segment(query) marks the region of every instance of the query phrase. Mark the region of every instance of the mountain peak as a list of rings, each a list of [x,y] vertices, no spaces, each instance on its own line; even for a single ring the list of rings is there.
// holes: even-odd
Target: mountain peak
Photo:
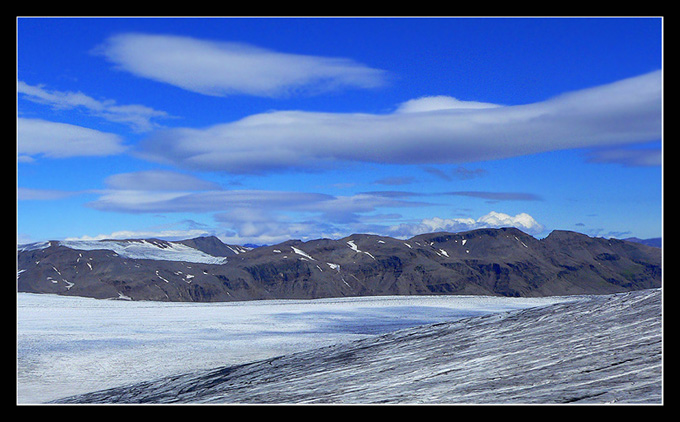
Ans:
[[[213,235],[208,236],[202,236],[177,242],[213,256],[220,257],[229,257],[246,251],[242,246],[231,246],[224,243],[217,237]]]

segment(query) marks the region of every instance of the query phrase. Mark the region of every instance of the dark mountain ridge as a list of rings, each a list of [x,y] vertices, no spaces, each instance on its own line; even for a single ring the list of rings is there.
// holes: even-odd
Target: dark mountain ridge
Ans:
[[[111,299],[174,301],[222,301],[268,299],[302,299],[375,295],[430,295],[437,294],[531,296],[605,294],[661,287],[661,249],[625,240],[597,238],[574,232],[556,230],[544,239],[537,239],[515,228],[476,230],[458,233],[428,233],[403,240],[377,235],[357,234],[340,239],[290,240],[277,245],[248,248],[225,244],[215,237],[204,237],[179,241],[164,241],[156,239],[113,240],[98,242],[50,242],[23,246],[17,251],[18,292],[49,293]]]
[[[641,243],[650,246],[661,248],[662,246],[662,238],[660,237],[656,238],[642,239],[635,237],[632,237],[623,239],[624,240],[633,242],[637,243]]]

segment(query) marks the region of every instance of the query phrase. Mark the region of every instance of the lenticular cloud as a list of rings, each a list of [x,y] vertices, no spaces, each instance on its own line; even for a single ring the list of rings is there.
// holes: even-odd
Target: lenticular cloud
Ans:
[[[281,53],[241,43],[211,41],[179,36],[127,33],[111,37],[95,50],[119,68],[138,76],[173,85],[189,91],[216,96],[240,94],[268,97],[286,96],[299,91],[308,92],[324,91],[340,88],[371,88],[384,84],[385,71],[364,66],[349,59]]]
[[[123,153],[126,149],[120,136],[70,124],[53,122],[40,119],[33,119],[18,117],[17,122],[17,145],[19,157],[28,157],[43,156],[51,158],[60,158],[90,156],[105,156]]]
[[[278,111],[253,115],[234,122],[215,125],[204,129],[178,128],[159,132],[142,142],[139,154],[146,159],[194,169],[240,173],[256,173],[294,169],[309,170],[324,168],[338,162],[355,162],[401,164],[446,164],[498,159],[557,150],[608,146],[657,140],[661,138],[661,72],[658,71],[606,85],[569,93],[542,102],[524,105],[472,107],[433,106],[411,108],[410,112],[398,111],[389,114],[325,113],[298,111]]]

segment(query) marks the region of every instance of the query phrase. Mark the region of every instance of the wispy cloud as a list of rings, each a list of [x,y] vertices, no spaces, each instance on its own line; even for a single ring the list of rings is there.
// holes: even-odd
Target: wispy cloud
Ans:
[[[538,201],[542,199],[539,195],[525,192],[501,192],[479,191],[457,191],[455,192],[448,192],[447,195],[460,196],[464,196],[485,199],[492,201]]]
[[[373,88],[384,84],[386,75],[382,70],[374,69],[346,58],[324,57],[277,52],[242,43],[220,42],[179,36],[126,33],[111,37],[94,50],[119,68],[138,76],[173,85],[189,91],[215,96],[242,94],[269,97],[286,96],[297,92],[313,93],[341,88]]]
[[[356,222],[360,215],[371,213],[381,208],[422,206],[428,204],[410,200],[408,196],[400,197],[378,193],[362,193],[344,196],[335,196],[327,194],[311,192],[256,190],[227,190],[223,189],[213,190],[167,190],[163,186],[152,188],[152,184],[141,182],[135,189],[126,182],[134,182],[134,176],[130,174],[130,178],[121,182],[119,178],[107,179],[111,189],[99,191],[100,197],[86,205],[97,210],[133,213],[179,213],[184,212],[207,213],[226,212],[224,210],[247,209],[254,214],[263,209],[270,213],[296,212],[314,216],[321,219],[338,223]]]
[[[17,118],[17,148],[18,158],[23,161],[31,161],[37,156],[42,156],[50,158],[61,158],[81,156],[108,156],[122,153],[128,149],[123,143],[123,139],[118,135],[64,123],[59,123],[38,119]]]
[[[46,89],[42,86],[33,86],[19,80],[17,84],[17,92],[24,98],[33,102],[47,105],[55,109],[81,109],[90,114],[109,121],[127,125],[139,132],[147,132],[158,126],[151,120],[170,117],[166,112],[157,110],[141,105],[118,105],[113,99],[98,100],[81,92],[65,92]]]
[[[598,163],[620,164],[629,167],[641,167],[660,166],[662,159],[661,149],[646,148],[642,149],[613,148],[607,149],[590,151],[587,156],[589,162]]]
[[[452,175],[451,175],[444,171],[438,168],[427,166],[422,166],[423,170],[428,173],[440,179],[447,181],[452,181],[453,179]]]
[[[117,174],[107,177],[105,181],[106,185],[113,189],[124,190],[165,191],[189,191],[216,190],[220,189],[218,184],[206,181],[193,176],[165,170],[149,170],[143,171]]]
[[[408,194],[403,197],[373,193],[363,193],[341,196],[310,192],[258,190],[230,190],[185,174],[167,171],[154,170],[113,175],[105,180],[107,189],[96,192],[100,197],[86,205],[97,210],[130,213],[180,213],[189,212],[203,214],[212,214],[222,231],[220,237],[233,243],[273,243],[295,238],[307,239],[323,237],[340,237],[350,234],[352,230],[364,231],[373,226],[364,220],[384,208],[423,206],[422,202],[411,201]]]
[[[18,187],[17,190],[17,200],[24,201],[28,200],[45,201],[57,200],[66,198],[81,194],[84,192],[74,191],[69,191],[49,189],[38,189]]]
[[[443,170],[439,168],[430,166],[423,166],[422,169],[426,172],[442,180],[448,181],[459,180],[470,180],[475,178],[484,176],[488,171],[481,169],[469,169],[463,166],[458,166],[452,170]]]
[[[469,169],[463,166],[459,166],[454,169],[453,174],[457,179],[464,180],[468,180],[483,176],[487,174],[486,170],[478,168],[474,169]]]
[[[398,112],[387,114],[327,113],[296,111],[277,111],[253,115],[234,122],[215,125],[204,129],[180,128],[160,131],[143,141],[138,152],[142,158],[186,168],[237,173],[252,173],[278,171],[286,169],[310,170],[327,168],[338,162],[359,162],[427,165],[459,163],[498,159],[564,149],[589,148],[653,141],[661,138],[661,73],[658,71],[606,85],[574,92],[541,102],[526,105],[464,109],[443,109],[413,112]]]
[[[375,184],[391,186],[403,185],[410,184],[415,182],[415,178],[410,176],[394,176],[392,177],[387,177],[379,179],[373,182]]]
[[[402,237],[429,231],[459,231],[482,227],[515,226],[532,233],[542,230],[542,226],[524,213],[513,217],[498,213],[491,213],[478,219],[426,219],[414,224],[395,224],[403,218],[398,214],[382,211],[414,207],[425,208],[438,204],[422,201],[426,196],[451,196],[451,192],[427,194],[404,191],[383,191],[363,192],[342,196],[310,192],[255,190],[229,190],[185,174],[155,170],[114,175],[105,180],[108,189],[97,192],[100,197],[86,205],[97,210],[131,213],[178,213],[191,212],[212,215],[220,229],[212,229],[213,234],[218,232],[223,240],[240,244],[247,243],[268,244],[281,242],[293,238],[307,240],[326,237],[339,238],[355,233],[369,233],[386,234]],[[515,199],[526,200],[522,195],[511,194]]]
[[[191,191],[177,191],[137,189],[110,189],[103,192],[97,200],[87,203],[89,207],[101,210],[134,213],[160,213],[189,212],[206,213],[222,211],[233,208],[249,207],[253,209],[264,208],[285,209],[289,210],[308,207],[315,203],[326,201],[335,198],[329,195],[315,193],[257,190],[223,190]]]

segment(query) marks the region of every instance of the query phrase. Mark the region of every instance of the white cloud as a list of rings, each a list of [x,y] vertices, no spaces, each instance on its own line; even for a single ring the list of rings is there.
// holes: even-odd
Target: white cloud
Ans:
[[[23,161],[29,161],[39,155],[51,158],[62,158],[80,156],[105,156],[119,154],[126,150],[121,137],[117,135],[69,124],[52,122],[38,119],[17,118],[17,138],[18,156]]]
[[[407,101],[399,105],[396,111],[400,113],[428,112],[442,110],[451,110],[455,109],[459,110],[482,109],[500,107],[500,105],[489,103],[473,101],[464,101],[448,96],[441,95],[437,96],[427,96]]]
[[[169,117],[166,112],[160,111],[141,105],[117,105],[114,100],[97,100],[80,92],[64,92],[53,90],[47,90],[41,86],[32,86],[20,80],[17,84],[17,92],[30,101],[48,105],[56,109],[67,109],[82,108],[91,114],[112,122],[125,124],[140,132],[152,130],[155,126],[151,119]]]
[[[512,216],[506,214],[493,211],[477,219],[477,223],[482,227],[489,228],[514,227],[529,233],[539,233],[544,230],[543,225],[539,224],[533,217],[526,213],[522,213]]]
[[[308,92],[321,91],[343,87],[358,87],[363,88],[381,86],[384,82],[385,74],[382,70],[373,69],[348,59],[281,53],[241,43],[211,41],[179,36],[127,33],[111,37],[95,50],[119,68],[136,75],[176,86],[193,92],[216,96],[239,94],[272,97],[287,95],[300,90]]]
[[[410,113],[398,112],[389,114],[327,113],[296,111],[278,111],[253,115],[237,121],[199,129],[181,128],[157,132],[141,143],[140,157],[186,168],[239,173],[254,173],[290,169],[307,170],[324,168],[341,161],[402,164],[437,164],[482,161],[564,149],[599,147],[661,139],[661,75],[659,71],[603,86],[578,91],[534,104],[483,108],[448,108]]]
[[[219,212],[235,208],[247,207],[253,209],[302,209],[309,207],[318,202],[327,201],[333,197],[325,194],[281,191],[249,190],[217,190],[195,191],[177,191],[138,189],[110,189],[103,192],[98,199],[88,204],[90,207],[101,210],[134,213],[151,213],[194,212],[202,213]]]
[[[477,219],[467,218],[462,218],[446,219],[437,217],[421,220],[420,222],[411,224],[401,224],[392,226],[388,229],[388,233],[393,236],[407,238],[420,234],[435,232],[457,232],[485,228],[515,227],[529,234],[539,234],[546,228],[527,213],[521,213],[514,216],[493,211]]]

